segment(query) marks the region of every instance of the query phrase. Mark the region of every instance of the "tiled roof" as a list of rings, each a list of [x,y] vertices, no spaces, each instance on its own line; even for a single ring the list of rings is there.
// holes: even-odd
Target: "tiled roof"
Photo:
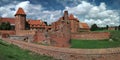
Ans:
[[[76,18],[75,18],[73,14],[70,14],[69,19],[70,20],[80,21]]]
[[[23,9],[21,8],[19,8],[16,13],[15,15],[20,15],[18,14],[22,15],[26,15]]]
[[[28,24],[29,23],[31,27],[36,27],[46,26],[46,25],[43,21],[39,20],[28,20]],[[31,25],[32,25],[33,26],[31,26]]]
[[[89,28],[88,24],[86,23],[81,23],[80,21],[79,26],[80,24],[80,28]]]
[[[15,18],[1,18],[1,21],[0,22],[9,22],[11,24],[15,24]]]

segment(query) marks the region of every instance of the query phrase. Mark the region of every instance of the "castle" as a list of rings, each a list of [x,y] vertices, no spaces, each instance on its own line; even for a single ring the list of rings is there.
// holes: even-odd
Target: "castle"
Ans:
[[[60,47],[70,47],[71,39],[87,39],[92,40],[109,39],[110,37],[110,33],[106,32],[91,32],[89,29],[88,25],[85,23],[83,23],[79,22],[77,18],[73,18],[75,17],[71,14],[69,16],[68,11],[65,11],[63,16],[57,21],[52,23],[52,25],[50,26],[46,25],[46,23],[41,20],[38,20],[26,19],[26,15],[23,9],[21,8],[19,8],[15,15],[15,18],[0,18],[0,23],[5,22],[9,22],[11,25],[12,29],[10,30],[0,30],[0,37],[4,39],[3,40],[8,42],[9,43],[16,45],[24,49],[31,50],[29,51],[35,52],[39,54],[44,55],[51,56],[57,59],[70,60],[80,60],[78,59],[85,60],[116,60],[114,59],[119,60],[120,53],[119,55],[120,48],[119,47],[115,48],[111,48],[97,49],[82,49],[64,48],[57,48]],[[34,42],[42,44],[48,45],[50,46],[45,46],[32,43],[28,43],[30,42]],[[50,47],[52,46],[58,46],[56,47]],[[23,41],[18,41],[21,40]],[[27,42],[24,42],[25,41]]]
[[[47,24],[41,20],[37,20],[29,19],[26,18],[26,14],[22,8],[19,8],[15,15],[15,16],[21,14],[19,15],[24,15],[22,16],[24,17],[19,19],[23,19],[22,24],[25,25],[21,27],[24,28],[25,28],[26,21],[29,25],[29,29],[32,30],[38,30],[43,29],[41,30],[48,29],[53,29],[51,28],[57,29],[57,27],[55,26],[59,25],[59,21],[63,19],[64,17],[63,16],[58,19],[57,21],[52,23],[51,26],[47,26]],[[70,14],[69,16],[68,14],[68,18],[70,21],[71,28],[71,32],[77,32],[82,29],[86,31],[90,31],[88,30],[90,29],[87,23],[80,22],[77,18],[75,18],[73,14]],[[14,28],[16,24],[20,24],[20,23],[16,23],[16,18],[3,18],[1,16],[0,20],[0,23],[5,22],[9,22],[11,24],[12,28],[12,30],[16,29],[15,30],[17,29],[20,30],[18,28],[14,29],[16,28]],[[21,21],[17,19],[18,21],[19,22]],[[24,20],[25,20],[25,21],[24,22]]]
[[[54,46],[61,47],[70,47],[70,40],[73,38],[79,38],[77,39],[81,38],[86,39],[88,37],[90,39],[105,39],[109,38],[109,33],[101,33],[97,34],[98,36],[96,37],[96,32],[95,34],[93,33],[84,33],[84,35],[79,34],[75,34],[75,33],[79,33],[79,31],[85,31],[89,32],[90,30],[89,26],[85,23],[80,22],[77,18],[75,18],[73,14],[68,15],[68,11],[64,11],[64,15],[57,20],[59,21],[54,22],[49,26],[44,22],[42,20],[38,20],[26,19],[26,14],[22,8],[19,8],[15,15],[15,18],[0,18],[0,23],[5,22],[9,22],[13,28],[13,30],[5,31],[0,31],[1,34],[3,38],[5,38],[9,37],[11,39],[19,40],[23,40],[29,42],[34,42],[38,43],[43,44]],[[101,35],[105,34],[104,35],[104,36]],[[88,36],[89,35],[91,36]]]

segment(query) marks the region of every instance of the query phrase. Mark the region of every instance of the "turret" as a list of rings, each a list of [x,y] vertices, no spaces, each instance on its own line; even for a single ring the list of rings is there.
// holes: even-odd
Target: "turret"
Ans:
[[[26,15],[23,9],[21,8],[19,8],[16,13],[15,16],[15,29],[17,34],[17,31],[24,30],[25,30],[25,25],[26,19]]]

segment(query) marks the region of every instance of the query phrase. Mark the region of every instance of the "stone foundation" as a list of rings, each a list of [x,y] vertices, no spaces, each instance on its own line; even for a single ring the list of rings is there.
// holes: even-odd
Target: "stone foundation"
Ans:
[[[29,42],[33,42],[33,38],[34,40],[33,36],[19,36],[15,35],[11,35],[10,34],[9,39],[15,40],[19,40]]]
[[[24,36],[21,36],[11,35],[10,34],[9,39],[18,40],[23,40],[27,37]]]

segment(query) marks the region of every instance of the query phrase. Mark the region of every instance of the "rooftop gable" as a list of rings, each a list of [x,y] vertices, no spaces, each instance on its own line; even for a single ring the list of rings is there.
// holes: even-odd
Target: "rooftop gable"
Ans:
[[[73,14],[70,14],[69,19],[70,20],[80,21],[76,18],[75,18]]]

